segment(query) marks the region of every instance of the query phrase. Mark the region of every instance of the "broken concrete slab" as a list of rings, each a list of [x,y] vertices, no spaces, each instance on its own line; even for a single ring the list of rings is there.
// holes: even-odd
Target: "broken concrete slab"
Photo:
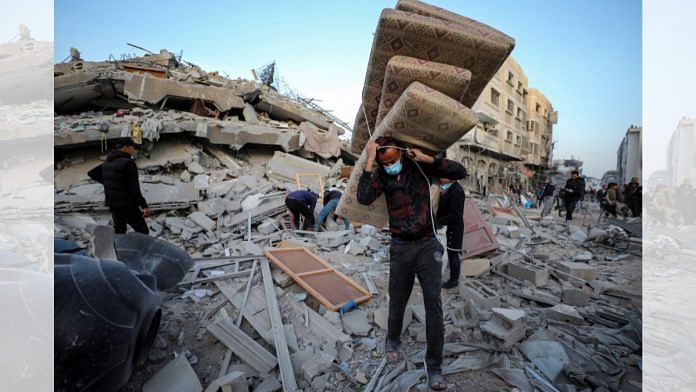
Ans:
[[[296,151],[301,148],[301,140],[299,132],[295,129],[283,129],[264,124],[252,124],[242,121],[229,120],[222,123],[205,123],[206,135],[210,143],[226,145],[233,149],[238,151],[249,144],[253,144],[277,146],[286,152]]]
[[[242,113],[243,117],[246,122],[252,123],[256,123],[259,121],[258,118],[256,111],[251,104],[247,103],[246,103]]]
[[[511,239],[519,239],[520,237],[520,230],[517,226],[511,225],[506,225],[508,226],[503,226],[505,235]]]
[[[563,370],[565,366],[569,365],[571,361],[563,346],[548,330],[540,328],[539,330],[519,345],[519,350],[531,361],[535,364],[548,379],[555,384],[557,381],[557,377],[563,377]]]
[[[360,309],[357,309],[350,312],[346,313],[341,317],[343,326],[345,332],[351,335],[362,336],[367,336],[372,328],[364,311]]]
[[[468,277],[472,277],[477,276],[485,271],[490,268],[491,264],[490,260],[486,258],[469,258],[461,261],[461,276]]]
[[[311,359],[314,355],[314,348],[306,348],[305,349],[291,354],[291,360],[293,368],[294,373],[296,377],[300,377],[303,373],[302,369],[302,365]]]
[[[588,281],[590,281],[596,278],[598,274],[596,268],[589,265],[585,263],[580,262],[564,261],[560,261],[556,263],[556,268],[560,271],[571,276]]]
[[[517,279],[524,280],[531,282],[538,287],[542,287],[547,285],[549,278],[549,271],[546,267],[522,260],[518,260],[507,264],[507,274]]]
[[[259,233],[266,235],[270,234],[278,230],[278,226],[279,226],[276,220],[275,219],[267,218],[260,224],[256,228]]]
[[[315,354],[301,365],[302,373],[306,381],[310,382],[316,377],[320,375],[330,369],[335,356],[332,355],[321,349],[319,352]]]
[[[299,124],[305,120],[323,129],[328,129],[331,122],[331,120],[320,112],[307,108],[279,95],[275,92],[269,89],[264,89],[260,97],[260,101],[254,105],[256,109],[268,113],[271,118],[284,121],[291,120]]]
[[[302,122],[298,129],[303,135],[305,140],[303,146],[304,150],[312,152],[323,158],[339,157],[341,153],[341,144],[338,137],[338,127],[333,126],[327,131],[321,129],[308,122]]]
[[[351,240],[345,248],[344,250],[344,254],[349,254],[354,256],[358,256],[364,254],[366,250],[366,246],[364,246],[359,242],[355,240]]]
[[[201,100],[212,103],[216,107],[218,111],[223,112],[233,109],[243,109],[245,106],[243,99],[238,96],[234,90],[218,87],[187,83],[183,83],[170,79],[156,78],[144,75],[137,75],[133,74],[125,80],[124,92],[130,103],[145,103],[153,105],[158,104],[168,97],[185,98],[193,100]]]
[[[492,318],[483,325],[482,330],[503,341],[503,347],[509,348],[521,340],[526,336],[526,332],[525,315],[524,311],[517,309],[492,308]]]
[[[565,322],[576,325],[580,325],[584,324],[584,319],[579,313],[575,307],[565,304],[557,304],[550,308],[545,309],[545,314],[548,319]]]
[[[285,181],[296,182],[296,174],[306,174],[310,173],[317,174],[322,178],[328,176],[330,168],[326,166],[286,153],[276,151],[270,161],[268,161],[268,174],[270,177]],[[312,190],[319,193],[319,186],[318,179],[309,177],[303,179],[303,183],[308,183]]]
[[[215,226],[215,221],[209,218],[203,213],[199,211],[194,211],[196,212],[191,213],[187,218],[195,223],[199,226],[207,231],[212,230]]]
[[[480,308],[487,309],[500,306],[500,296],[493,290],[479,281],[473,280],[464,280],[459,284],[460,297],[464,300],[472,299]]]
[[[202,392],[203,388],[195,372],[191,366],[185,355],[181,354],[166,365],[144,384],[142,388],[143,392],[177,391],[184,392]]]
[[[572,286],[564,285],[562,289],[562,302],[569,305],[577,307],[584,307],[588,305],[590,297],[589,293],[581,288],[577,288]]]
[[[309,318],[308,322],[310,330],[318,335],[323,341],[328,343],[330,346],[335,347],[337,343],[344,343],[350,341],[351,337],[346,334],[303,303],[299,304],[291,300],[290,304],[299,315],[306,316]]]
[[[359,244],[366,249],[377,250],[382,247],[382,245],[380,241],[373,237],[369,236],[361,239],[360,238]]]

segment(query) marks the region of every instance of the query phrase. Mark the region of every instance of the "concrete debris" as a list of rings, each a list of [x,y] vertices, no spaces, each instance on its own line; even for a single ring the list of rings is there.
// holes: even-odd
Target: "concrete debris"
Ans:
[[[450,312],[450,318],[455,326],[459,327],[468,328],[477,326],[479,321],[477,308],[473,300],[470,299],[465,302],[457,302],[452,304],[452,309]]]
[[[507,264],[507,274],[515,278],[528,281],[534,284],[535,286],[540,287],[547,285],[549,278],[549,270],[545,267],[522,260],[521,260]]]
[[[304,376],[305,380],[311,382],[315,377],[320,375],[328,370],[332,367],[332,363],[335,357],[335,356],[325,351],[321,350],[315,354],[307,360],[303,362],[301,366],[302,374]]]
[[[577,307],[584,307],[588,305],[590,298],[590,296],[588,292],[580,288],[577,288],[572,286],[564,285],[562,292],[562,303]]]
[[[192,221],[199,226],[208,231],[212,230],[215,225],[215,221],[209,218],[203,213],[199,211],[196,211],[188,216],[188,219]]]
[[[177,357],[162,368],[150,379],[144,384],[142,390],[145,392],[174,391],[176,390],[181,391],[202,392],[203,388],[195,372],[184,354],[179,354]]]
[[[467,280],[460,283],[460,297],[464,300],[471,300],[481,308],[488,309],[500,306],[500,296],[496,292],[480,282],[476,280]]]
[[[577,310],[573,306],[565,304],[557,304],[550,308],[545,309],[545,313],[547,318],[553,320],[560,321],[576,325],[581,325],[584,323],[584,319]]]
[[[478,276],[490,268],[491,264],[490,260],[486,258],[470,258],[462,260],[461,265],[461,276],[466,277],[474,277]]]
[[[585,263],[580,262],[566,261],[557,262],[555,267],[560,271],[564,273],[573,277],[581,279],[586,281],[590,281],[596,278],[598,274],[597,269],[594,267]]]
[[[492,308],[492,318],[483,325],[482,330],[503,341],[503,348],[509,348],[523,339],[526,335],[526,330],[525,315],[524,311],[518,309]]]
[[[359,309],[344,314],[341,318],[343,326],[344,331],[348,334],[358,336],[367,336],[372,328],[366,315],[364,311]]]

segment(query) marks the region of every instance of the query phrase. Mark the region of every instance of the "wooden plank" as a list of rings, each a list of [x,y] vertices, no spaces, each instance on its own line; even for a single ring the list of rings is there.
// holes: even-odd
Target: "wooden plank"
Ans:
[[[314,275],[326,273],[329,273],[333,271],[333,269],[329,268],[325,269],[324,269],[307,272],[298,274],[295,276],[302,277]]]
[[[276,358],[264,348],[238,328],[228,319],[221,319],[207,326],[208,331],[224,344],[245,362],[261,373],[266,373],[273,369],[278,362]]]
[[[283,391],[288,391],[293,392],[297,390],[297,386],[292,365],[284,328],[282,322],[282,318],[278,304],[275,289],[269,264],[266,259],[260,260],[262,274],[270,318],[273,332],[277,358],[279,366],[281,382],[283,387]]]
[[[338,311],[346,302],[353,300],[357,303],[365,302],[371,298],[371,293],[339,271],[332,267],[329,263],[310,252],[305,248],[285,248],[281,249],[265,250],[266,256],[328,309],[332,311]]]

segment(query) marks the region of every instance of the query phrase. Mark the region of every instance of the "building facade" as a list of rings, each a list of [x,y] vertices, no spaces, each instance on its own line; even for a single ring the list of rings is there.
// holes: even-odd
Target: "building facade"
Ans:
[[[556,124],[557,115],[548,99],[536,89],[528,88],[528,80],[523,70],[513,57],[509,57],[488,84],[472,108],[477,113],[479,120],[478,124],[448,150],[447,156],[463,163],[469,173],[469,177],[465,181],[465,185],[474,191],[499,193],[513,184],[520,184],[530,189],[539,182],[543,171],[549,168],[551,156],[553,124]]]
[[[670,186],[677,186],[682,184],[687,177],[694,183],[696,183],[696,161],[693,157],[692,152],[696,146],[696,118],[683,118],[679,123],[670,140],[667,151],[667,160],[666,169]]]
[[[642,178],[642,127],[632,126],[628,129],[617,151],[617,170],[619,173],[619,182],[624,184],[630,182],[632,177]]]

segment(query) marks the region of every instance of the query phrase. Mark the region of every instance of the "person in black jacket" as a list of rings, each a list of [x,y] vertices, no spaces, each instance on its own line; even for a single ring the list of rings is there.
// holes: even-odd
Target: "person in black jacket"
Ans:
[[[89,171],[88,175],[91,179],[104,185],[105,199],[105,204],[111,212],[116,234],[125,234],[129,224],[135,231],[148,235],[149,230],[144,218],[151,214],[147,203],[141,192],[138,177],[138,169],[133,157],[138,146],[130,137],[116,140],[116,148],[107,157],[105,162]]]
[[[444,335],[443,310],[441,300],[442,257],[444,249],[435,236],[430,197],[430,177],[458,180],[465,177],[465,169],[461,164],[451,160],[430,156],[415,148],[408,149],[393,139],[381,137],[366,144],[367,161],[363,172],[360,177],[357,192],[357,202],[363,205],[371,205],[383,193],[386,199],[391,235],[389,285],[389,313],[385,352],[390,362],[398,361],[398,347],[400,342],[404,316],[415,278],[419,279],[422,290],[426,316],[426,343],[425,363],[429,386],[434,390],[446,390],[447,384],[442,374]]]
[[[287,195],[285,201],[287,208],[291,211],[293,219],[292,222],[295,229],[299,229],[300,217],[301,215],[304,220],[302,227],[302,230],[307,230],[313,227],[315,222],[314,213],[318,195],[310,190],[301,189],[292,192]]]
[[[565,190],[566,217],[565,219],[567,223],[572,220],[572,215],[578,202],[583,197],[585,182],[579,177],[579,173],[576,169],[571,172],[571,178],[567,180],[564,190]]]
[[[464,223],[463,216],[465,200],[465,194],[460,184],[456,181],[444,178],[440,180],[440,187],[442,191],[437,212],[436,222],[438,226],[447,226],[446,237],[447,235],[447,252],[449,263],[450,273],[450,277],[448,281],[442,284],[442,288],[449,289],[457,287],[460,278],[462,245],[464,230]]]

